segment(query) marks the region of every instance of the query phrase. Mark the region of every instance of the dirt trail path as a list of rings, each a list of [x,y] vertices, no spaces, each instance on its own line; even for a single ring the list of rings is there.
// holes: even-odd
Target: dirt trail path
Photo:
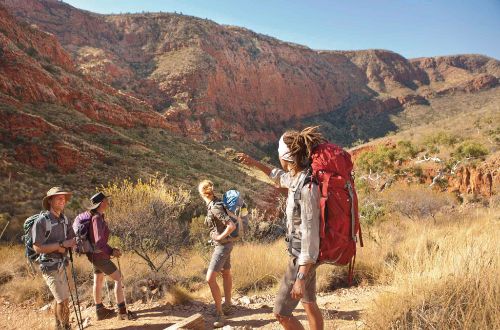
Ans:
[[[137,311],[139,319],[135,321],[120,321],[115,318],[96,322],[94,318],[93,307],[86,308],[83,312],[83,318],[91,317],[87,329],[92,330],[117,329],[126,330],[138,329],[161,330],[195,313],[202,313],[206,321],[206,329],[212,329],[212,320],[213,306],[203,302],[194,302],[188,305],[172,306],[158,303],[144,304],[139,302],[131,305],[131,310]],[[363,328],[362,316],[369,304],[383,288],[374,286],[345,289],[339,289],[332,293],[319,293],[318,298],[318,304],[322,311],[325,319],[325,329],[335,329],[346,330]],[[272,296],[250,299],[252,303],[244,304],[241,298],[232,315],[228,317],[227,324],[235,329],[280,329],[279,325],[274,319],[272,312]],[[44,311],[30,306],[16,306],[0,298],[0,329],[50,329],[52,325],[51,314],[49,310]],[[295,315],[306,325],[306,317],[303,307],[299,304]]]

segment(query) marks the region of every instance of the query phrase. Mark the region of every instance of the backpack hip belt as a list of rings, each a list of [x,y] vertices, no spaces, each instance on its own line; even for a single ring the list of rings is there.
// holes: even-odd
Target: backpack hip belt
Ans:
[[[288,234],[285,238],[285,242],[287,242],[287,249],[290,255],[294,257],[299,257],[301,250],[301,241],[293,236],[293,234],[289,235]]]
[[[58,265],[57,269],[61,269],[65,263],[65,258],[61,257],[62,258],[53,258],[41,259],[40,262],[40,266],[42,269],[47,267],[51,267],[57,265]]]

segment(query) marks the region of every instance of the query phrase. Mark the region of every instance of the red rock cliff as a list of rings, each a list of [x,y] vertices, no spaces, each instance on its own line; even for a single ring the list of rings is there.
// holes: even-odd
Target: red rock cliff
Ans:
[[[472,92],[498,85],[499,61],[482,56],[459,56],[409,60],[395,53],[381,50],[332,52],[328,51],[316,51],[299,45],[287,43],[241,28],[220,25],[207,20],[175,14],[150,14],[100,15],[80,10],[58,1],[1,0],[16,15],[56,35],[66,49],[70,51],[80,70],[138,97],[166,116],[177,128],[193,138],[218,140],[227,138],[266,141],[275,137],[272,129],[291,119],[298,119],[350,107],[359,114],[394,109],[394,105],[401,106],[425,103],[425,98],[456,91]]]

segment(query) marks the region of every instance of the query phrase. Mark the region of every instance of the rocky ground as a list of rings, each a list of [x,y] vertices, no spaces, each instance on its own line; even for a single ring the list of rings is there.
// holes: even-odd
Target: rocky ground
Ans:
[[[207,301],[194,301],[188,304],[175,306],[158,302],[150,302],[146,303],[138,302],[131,304],[130,309],[136,311],[139,317],[136,321],[120,321],[114,318],[97,322],[94,317],[93,308],[89,303],[84,303],[82,316],[87,329],[146,329],[155,330],[163,329],[195,313],[202,313],[205,319],[206,329],[212,329],[213,315],[213,306]],[[362,320],[362,316],[369,304],[382,289],[381,287],[366,286],[346,289],[339,289],[333,292],[318,294],[318,303],[325,318],[325,329],[357,329],[366,327]],[[235,299],[235,310],[228,318],[225,329],[280,329],[279,324],[275,321],[272,312],[274,295],[264,296],[242,296]],[[40,308],[36,307],[34,303],[30,302],[15,305],[4,298],[0,298],[0,329],[49,329],[52,324],[50,304]],[[303,308],[300,304],[296,311],[298,317],[306,326],[306,316]],[[71,318],[74,322],[74,314]]]

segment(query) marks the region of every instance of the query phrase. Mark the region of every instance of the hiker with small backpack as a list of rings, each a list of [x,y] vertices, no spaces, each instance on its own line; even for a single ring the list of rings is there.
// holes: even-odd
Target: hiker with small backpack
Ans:
[[[31,230],[28,234],[27,241],[31,243],[32,247],[27,244],[27,251],[31,260],[37,259],[40,264],[40,268],[43,277],[51,292],[54,297],[55,301],[54,311],[55,315],[55,329],[71,329],[69,318],[69,306],[70,286],[68,278],[69,267],[67,256],[68,250],[75,246],[76,242],[74,232],[67,218],[63,213],[65,206],[73,194],[58,187],[53,187],[47,193],[42,202],[44,211],[33,219]],[[33,253],[29,253],[32,248]]]
[[[114,311],[105,307],[102,302],[102,292],[104,279],[104,275],[111,277],[114,281],[114,291],[116,300],[118,307],[118,319],[123,320],[136,318],[135,313],[128,311],[125,301],[121,272],[111,260],[111,257],[119,258],[122,254],[120,250],[112,247],[108,244],[110,233],[109,228],[105,219],[105,212],[109,205],[109,197],[102,192],[98,192],[90,198],[90,204],[87,208],[87,211],[80,214],[76,217],[73,226],[77,239],[76,251],[80,253],[85,253],[93,267],[94,277],[94,282],[93,291],[97,320],[108,318],[114,315]]]
[[[224,315],[228,313],[232,306],[231,298],[232,294],[232,290],[231,259],[231,252],[233,248],[233,242],[238,239],[230,235],[238,229],[234,221],[230,216],[226,208],[220,199],[215,196],[214,191],[214,184],[208,180],[203,180],[198,187],[199,193],[207,205],[207,215],[205,221],[205,225],[210,229],[210,236],[214,249],[206,276],[206,280],[209,285],[215,304],[216,311],[214,327],[224,327],[225,319]],[[222,305],[222,299],[220,289],[215,279],[219,273],[222,273],[225,302]]]

